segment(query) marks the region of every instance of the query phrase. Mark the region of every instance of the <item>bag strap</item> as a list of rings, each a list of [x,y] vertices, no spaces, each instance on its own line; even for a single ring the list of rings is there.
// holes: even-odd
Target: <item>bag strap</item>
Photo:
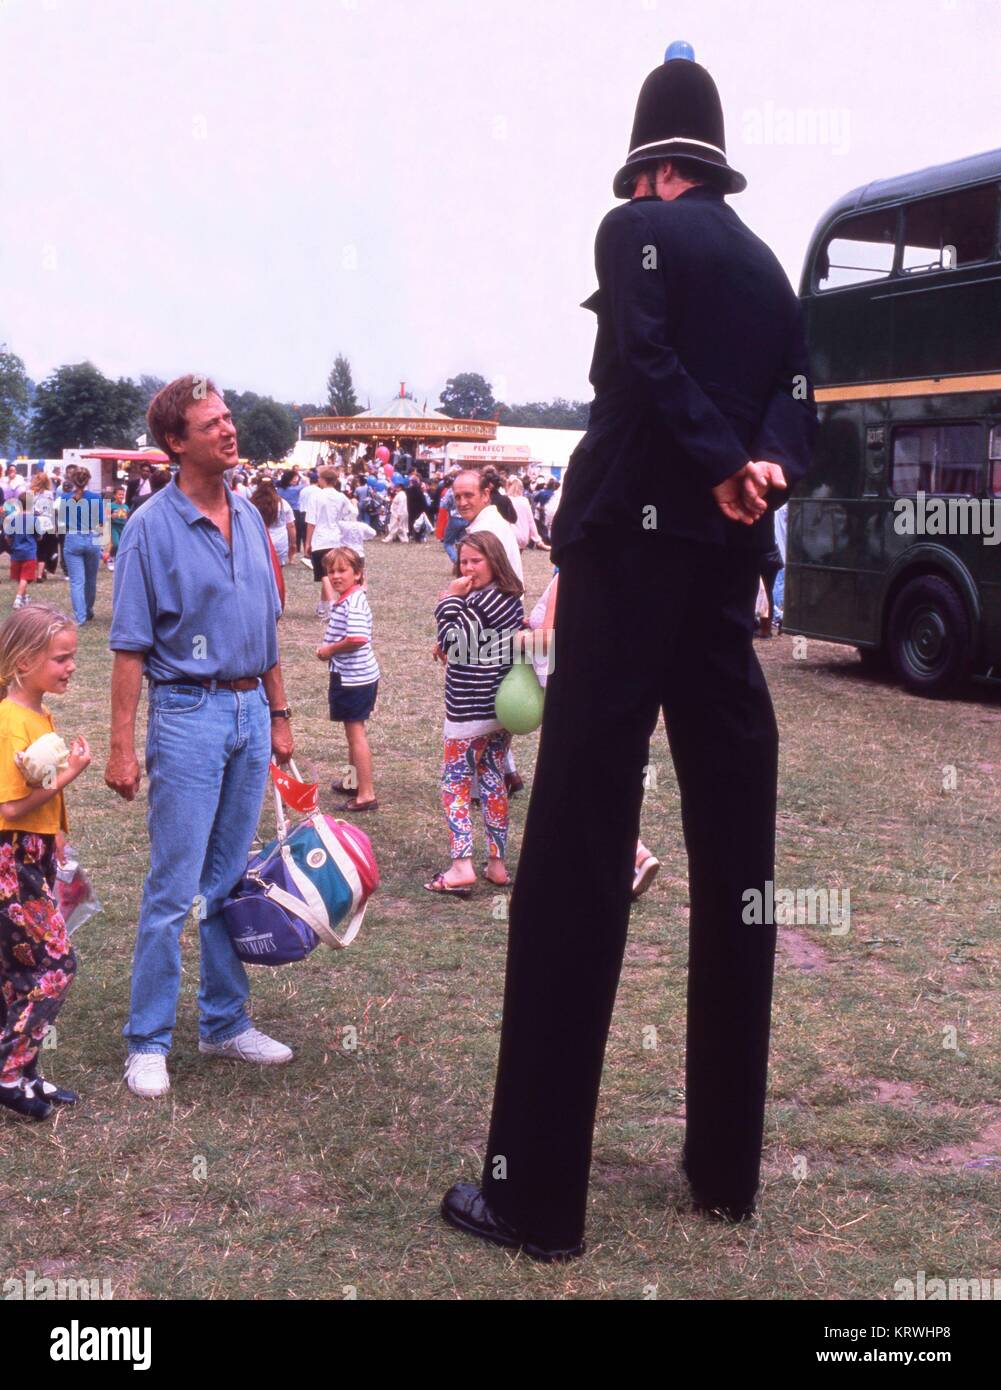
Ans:
[[[277,832],[279,843],[284,844],[288,834],[288,824],[281,796],[276,784],[269,778],[271,785],[274,800]]]
[[[269,777],[275,804],[276,822],[278,838],[281,843],[285,842],[288,836],[289,828],[289,819],[286,815],[283,802],[277,786],[273,779]],[[287,766],[297,781],[304,781],[294,760],[289,758]],[[277,762],[272,758],[272,764],[277,767]]]
[[[367,906],[363,901],[363,888],[357,866],[332,829],[322,817],[314,824],[319,837],[347,883],[352,895],[349,920],[346,927],[339,933],[332,932],[337,947],[345,947],[353,941],[360,930]]]

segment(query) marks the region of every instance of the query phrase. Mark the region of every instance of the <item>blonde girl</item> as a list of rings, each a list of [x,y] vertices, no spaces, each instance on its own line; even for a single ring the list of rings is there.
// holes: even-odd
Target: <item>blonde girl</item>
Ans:
[[[37,1066],[39,1049],[62,1004],[76,969],[76,959],[53,894],[57,857],[61,855],[67,826],[63,789],[88,767],[92,754],[83,736],[74,737],[68,751],[56,744],[53,721],[42,699],[47,694],[64,694],[75,669],[76,633],[75,623],[48,605],[37,603],[13,613],[0,627],[0,812],[0,1109],[35,1120],[46,1120],[55,1104],[73,1104],[79,1096],[43,1080]],[[25,758],[25,752],[45,734],[48,747]]]

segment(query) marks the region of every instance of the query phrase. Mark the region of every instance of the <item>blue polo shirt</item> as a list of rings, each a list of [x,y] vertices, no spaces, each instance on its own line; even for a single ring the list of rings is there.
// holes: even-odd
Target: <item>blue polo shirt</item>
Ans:
[[[250,502],[227,489],[232,525],[232,548],[228,547],[220,530],[182,493],[176,478],[134,512],[122,534],[116,558],[110,646],[113,651],[144,652],[146,674],[156,681],[178,681],[188,678],[228,680],[262,675],[278,663],[277,623],[281,608],[265,527],[260,512]]]

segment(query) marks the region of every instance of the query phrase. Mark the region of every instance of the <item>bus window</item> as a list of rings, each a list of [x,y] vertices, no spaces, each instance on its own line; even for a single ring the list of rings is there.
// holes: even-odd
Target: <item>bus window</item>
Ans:
[[[896,238],[897,209],[885,209],[846,220],[836,226],[818,255],[816,273],[817,288],[822,291],[835,289],[888,277],[893,267]]]
[[[905,205],[901,270],[909,274],[952,269],[993,258],[996,250],[998,218],[998,191],[995,185],[961,191]]]
[[[918,492],[943,495],[971,495],[979,492],[982,451],[982,436],[980,425],[961,424],[908,427],[894,431],[891,474],[891,492],[895,495],[912,495]]]
[[[1001,426],[996,425],[991,429],[990,444],[990,491],[992,495],[1001,495]]]

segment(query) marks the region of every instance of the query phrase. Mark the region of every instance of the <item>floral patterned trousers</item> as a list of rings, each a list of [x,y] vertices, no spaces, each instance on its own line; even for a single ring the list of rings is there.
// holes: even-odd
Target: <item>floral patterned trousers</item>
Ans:
[[[55,874],[55,836],[7,830],[0,832],[0,1083],[16,1083],[33,1064],[46,1033],[57,1015],[76,970],[76,958],[51,889]]]
[[[444,744],[444,761],[441,780],[442,803],[449,828],[452,860],[472,857],[473,847],[470,820],[471,789],[474,773],[478,780],[489,857],[504,860],[508,828],[508,797],[503,767],[511,743],[511,734],[504,729],[471,739],[446,738]]]

